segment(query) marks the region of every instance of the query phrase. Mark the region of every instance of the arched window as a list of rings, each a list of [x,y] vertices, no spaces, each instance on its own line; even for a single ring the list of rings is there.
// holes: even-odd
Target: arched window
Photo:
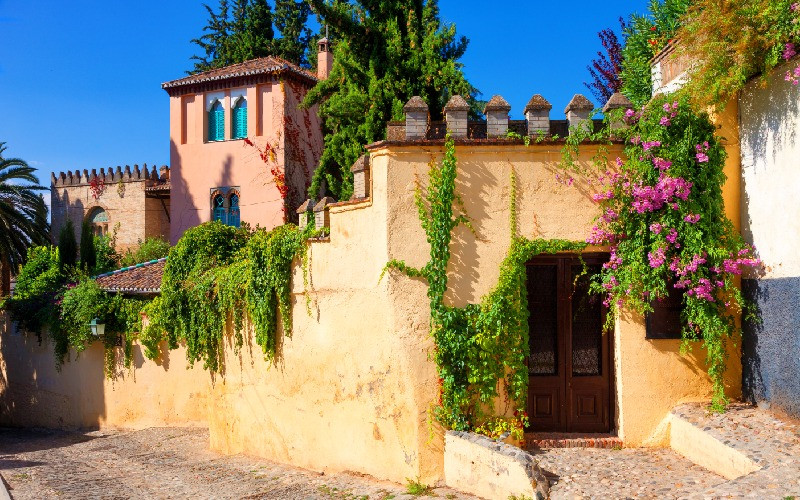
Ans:
[[[208,112],[208,127],[209,141],[224,141],[224,108],[221,102],[217,100]]]
[[[241,96],[238,100],[233,109],[232,118],[232,139],[243,139],[247,137],[247,102],[245,98]]]
[[[89,223],[92,227],[93,233],[98,236],[105,236],[108,232],[109,217],[106,211],[101,207],[96,207],[91,210],[87,218]]]
[[[212,215],[213,221],[218,221],[226,225],[228,222],[226,203],[225,197],[221,194],[217,194],[213,197],[212,204],[213,209]]]
[[[229,198],[228,221],[228,225],[236,227],[240,227],[240,216],[239,199],[239,195],[234,192]]]
[[[236,227],[240,227],[240,198],[237,188],[215,188],[212,192],[212,220],[221,222],[223,224]]]

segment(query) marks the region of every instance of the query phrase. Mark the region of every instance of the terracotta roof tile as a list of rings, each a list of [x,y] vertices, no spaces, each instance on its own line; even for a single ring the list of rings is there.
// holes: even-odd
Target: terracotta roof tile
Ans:
[[[100,275],[96,277],[96,281],[103,290],[109,292],[119,292],[127,294],[153,294],[160,293],[161,284],[165,265],[167,259],[163,258],[139,264]]]
[[[163,83],[162,88],[167,89],[214,81],[223,80],[230,78],[255,75],[270,74],[293,73],[308,81],[312,85],[316,84],[317,80],[316,76],[302,68],[281,58],[271,56],[250,60],[240,63],[199,73],[175,80]]]

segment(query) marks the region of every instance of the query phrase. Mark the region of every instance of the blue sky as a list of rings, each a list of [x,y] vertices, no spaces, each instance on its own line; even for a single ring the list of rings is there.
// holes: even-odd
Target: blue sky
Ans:
[[[207,16],[199,0],[139,0],[135,2],[105,2],[85,0],[0,0],[0,31],[3,41],[0,51],[0,94],[4,95],[0,124],[0,141],[7,142],[6,156],[21,157],[38,169],[43,184],[49,185],[49,172],[139,164],[169,164],[168,95],[159,87],[162,82],[181,77],[191,66],[189,58],[197,51],[189,40],[200,35]],[[606,27],[617,26],[617,17],[644,11],[647,0],[584,2],[495,1],[490,3],[474,0],[440,0],[441,15],[471,41],[463,61],[468,79],[488,98],[495,94],[503,95],[512,106],[512,119],[521,119],[523,106],[534,93],[542,93],[554,106],[551,116],[559,119],[565,106],[575,92],[591,96],[582,83],[588,79],[586,67],[600,48],[596,32]]]

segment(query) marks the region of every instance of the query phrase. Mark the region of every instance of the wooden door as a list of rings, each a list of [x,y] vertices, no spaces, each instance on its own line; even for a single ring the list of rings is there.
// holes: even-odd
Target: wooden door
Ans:
[[[575,255],[537,257],[527,267],[530,339],[528,412],[531,431],[558,432],[609,432],[611,417],[610,391],[611,371],[609,334],[602,333],[605,314],[601,296],[588,293],[589,278],[593,275],[599,273],[606,258],[601,255],[583,256],[589,271],[583,275],[583,264]]]

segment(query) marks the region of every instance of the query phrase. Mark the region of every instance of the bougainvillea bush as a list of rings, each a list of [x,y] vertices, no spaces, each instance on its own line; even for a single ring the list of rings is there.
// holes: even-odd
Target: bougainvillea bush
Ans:
[[[640,110],[626,110],[624,118],[631,126],[624,132],[626,160],[616,159],[616,168],[609,169],[601,179],[605,187],[594,197],[601,207],[601,214],[588,243],[611,246],[611,259],[605,266],[600,283],[595,283],[595,289],[607,295],[606,304],[615,311],[622,306],[644,314],[651,311],[653,301],[665,298],[673,288],[683,292],[683,334],[686,346],[693,340],[700,340],[707,351],[708,370],[714,385],[713,406],[719,410],[725,407],[723,379],[726,363],[726,344],[737,331],[736,318],[744,304],[734,279],[746,268],[760,264],[724,212],[722,189],[725,179],[723,171],[726,155],[707,114],[693,112],[686,99],[660,95]]]

